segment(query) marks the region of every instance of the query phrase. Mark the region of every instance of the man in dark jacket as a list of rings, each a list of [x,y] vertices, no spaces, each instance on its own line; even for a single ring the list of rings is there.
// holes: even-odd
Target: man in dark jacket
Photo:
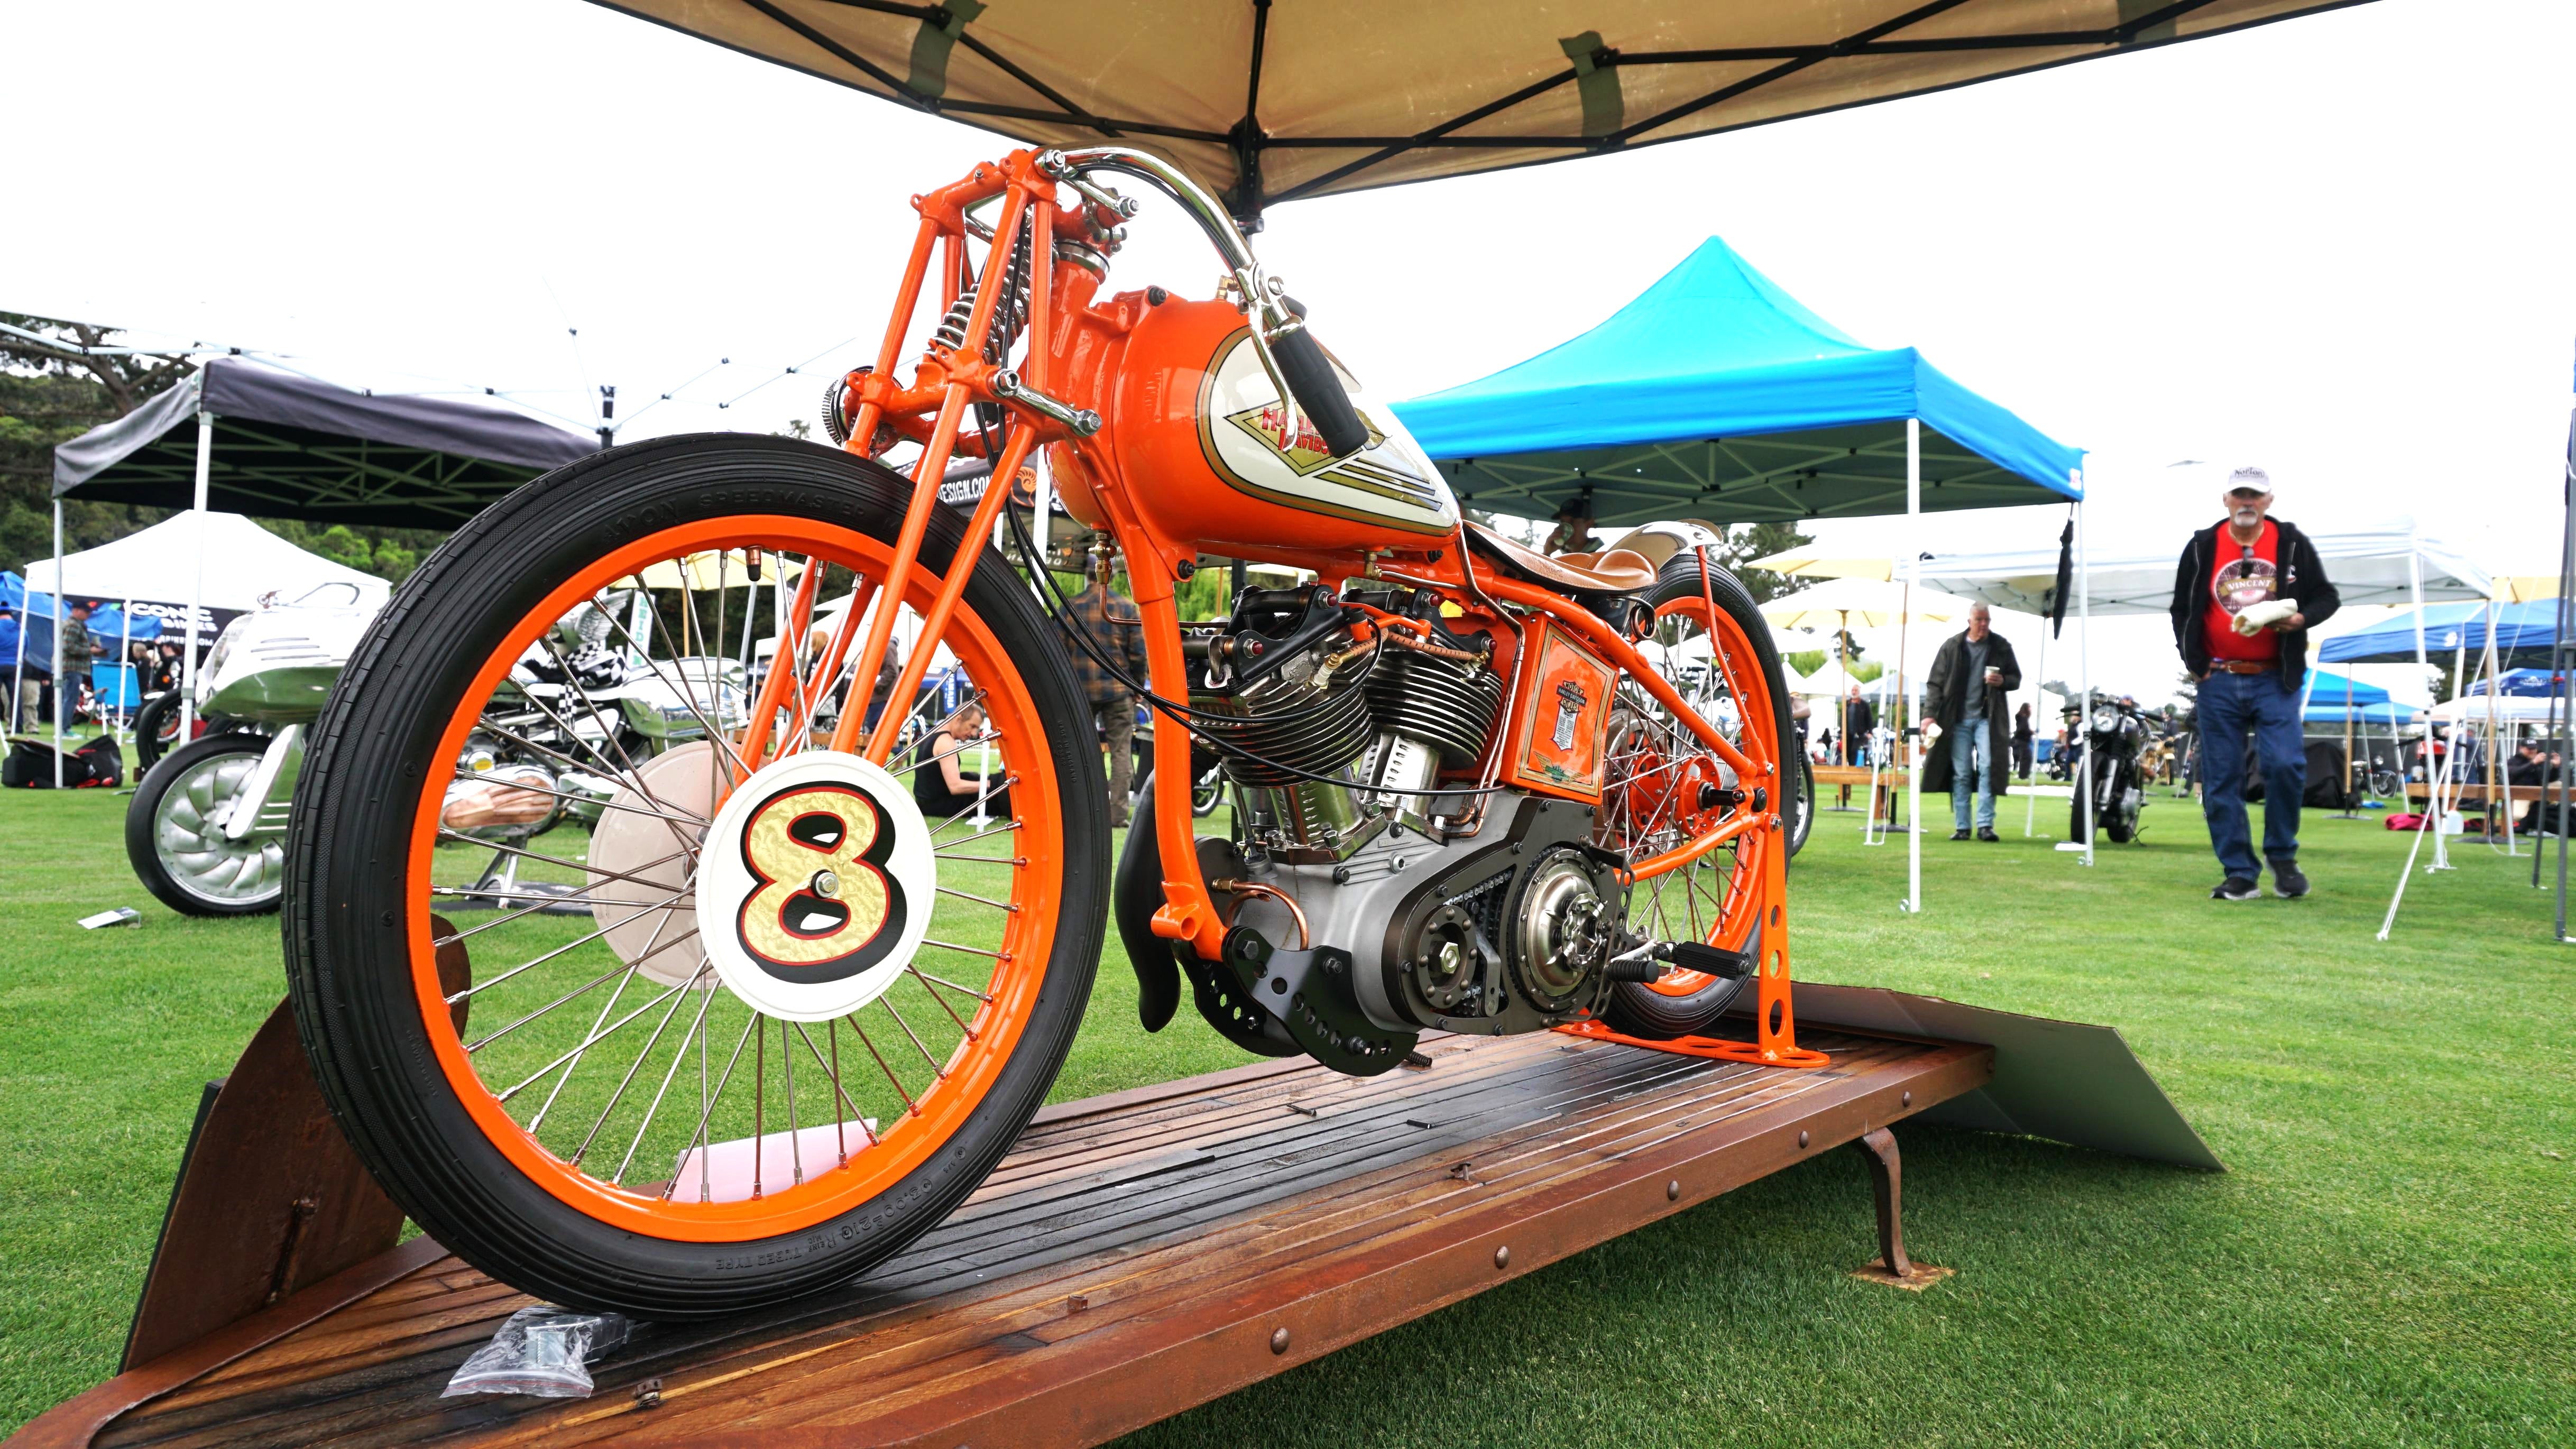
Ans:
[[[1952,797],[1956,841],[1970,838],[1970,798],[1973,791],[1976,838],[1991,843],[1999,839],[1994,829],[1995,797],[2008,791],[2007,753],[2009,696],[2022,680],[2010,642],[1992,632],[1989,607],[1980,602],[1971,606],[1966,629],[1943,644],[1926,676],[1923,719],[1935,728],[1935,743],[1924,766],[1922,789],[1928,793],[1947,789]]]
[[[1100,734],[1109,751],[1108,794],[1112,827],[1125,827],[1129,822],[1137,698],[1088,651],[1068,639],[1066,645]],[[1087,587],[1067,601],[1061,628],[1080,628],[1088,641],[1129,678],[1142,681],[1148,673],[1139,609],[1131,600],[1111,590],[1114,571],[1111,555],[1100,553]]]
[[[1876,723],[1875,709],[1862,695],[1858,683],[1849,685],[1842,713],[1841,744],[1841,763],[1847,765],[1866,765],[1867,759],[1864,752],[1869,748]]]
[[[2313,545],[2295,525],[2267,517],[2274,493],[2264,469],[2236,468],[2222,498],[2228,517],[2193,536],[2179,562],[2170,618],[2186,669],[2200,682],[2196,702],[2204,812],[2225,877],[2212,893],[2215,899],[2246,900],[2259,895],[2260,870],[2247,824],[2245,742],[2251,732],[2265,787],[2263,856],[2272,866],[2277,894],[2288,899],[2305,895],[2309,887],[2296,862],[2298,821],[2306,774],[2299,706],[2307,668],[2307,630],[2330,619],[2340,603]]]

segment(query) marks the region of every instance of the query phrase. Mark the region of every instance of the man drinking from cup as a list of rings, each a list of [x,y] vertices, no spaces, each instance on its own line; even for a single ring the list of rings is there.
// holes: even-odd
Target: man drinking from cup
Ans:
[[[1952,797],[1956,842],[1971,838],[1970,798],[1973,790],[1976,839],[1994,843],[1995,796],[2008,791],[2008,769],[2003,744],[2008,738],[2009,695],[2022,681],[2010,642],[1992,632],[1990,611],[1983,602],[1971,605],[1966,630],[1944,642],[1926,677],[1923,720],[1926,730],[1941,744],[1928,752],[1921,788],[1928,793],[1947,789]]]

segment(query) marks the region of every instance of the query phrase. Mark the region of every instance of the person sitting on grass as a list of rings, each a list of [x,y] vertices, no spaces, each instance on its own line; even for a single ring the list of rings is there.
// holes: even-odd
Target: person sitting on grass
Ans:
[[[1994,843],[1995,796],[2008,792],[2009,779],[2003,746],[2007,740],[2009,697],[2022,680],[2010,642],[1992,632],[1990,608],[1981,603],[1971,605],[1966,629],[1944,643],[1926,677],[1923,722],[1927,732],[1947,745],[1930,751],[1922,774],[1924,792],[1949,791],[1952,796],[1956,842],[1970,839],[1970,804],[1973,791],[1976,839]]]
[[[916,803],[935,830],[942,822],[973,815],[980,795],[986,817],[1004,817],[1010,813],[1008,789],[995,782],[987,795],[988,776],[965,773],[960,764],[963,753],[981,743],[987,735],[987,715],[981,703],[969,699],[936,726],[919,746],[917,757],[925,761],[912,775]]]

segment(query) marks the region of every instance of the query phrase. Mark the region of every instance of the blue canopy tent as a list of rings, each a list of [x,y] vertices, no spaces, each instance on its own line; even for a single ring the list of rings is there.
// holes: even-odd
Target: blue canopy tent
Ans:
[[[2388,726],[2411,717],[2414,709],[2393,704],[2388,690],[2345,675],[2311,668],[2302,695],[2308,702],[2302,718],[2308,723],[2341,723],[2350,717]]]
[[[2558,637],[2556,599],[2493,606],[2491,627],[2486,602],[2431,605],[2322,642],[2318,658],[2327,663],[2403,662],[2418,658],[2417,622],[2420,614],[2423,648],[2432,651],[2461,651],[2483,654],[2491,637],[2504,663],[2544,664]]]
[[[2056,441],[1940,372],[1913,348],[1870,349],[1799,302],[1713,236],[1629,304],[1581,336],[1481,379],[1396,405],[1393,409],[1468,506],[1543,517],[1569,508],[1602,525],[1689,518],[1719,525],[2081,501],[2083,451]],[[1919,828],[1911,837],[1907,910],[1920,902]],[[1908,548],[1907,582],[1920,570]]]
[[[1594,520],[1609,525],[1692,516],[1723,524],[1909,512],[1909,442],[1919,437],[1920,509],[1935,511],[2081,499],[2082,450],[2061,444],[1937,370],[1913,348],[1869,349],[1790,296],[1714,236],[1617,314],[1570,341],[1477,381],[1395,405],[1394,410],[1470,506],[1544,517],[1568,502],[1589,500]]]
[[[2553,675],[2548,668],[2519,668],[2508,670],[2493,681],[2483,679],[2472,683],[2467,692],[2473,696],[2494,693],[2500,697],[2547,698],[2554,694],[2566,694],[2566,680],[2564,675]]]

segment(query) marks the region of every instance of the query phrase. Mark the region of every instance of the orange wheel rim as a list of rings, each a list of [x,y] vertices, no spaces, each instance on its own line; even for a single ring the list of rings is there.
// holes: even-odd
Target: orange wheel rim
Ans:
[[[1758,764],[1776,763],[1779,747],[1774,734],[1775,703],[1752,641],[1728,614],[1689,594],[1660,605],[1656,638],[1640,646],[1701,716],[1727,732],[1740,750]],[[1633,732],[1626,753],[1615,730],[1611,744],[1613,789],[1603,816],[1605,836],[1639,857],[1686,842],[1722,818],[1698,803],[1700,785],[1717,783],[1717,757],[1638,695],[1630,704],[1625,726]],[[1631,925],[1661,939],[1689,939],[1742,950],[1762,915],[1763,852],[1777,848],[1777,832],[1752,829],[1687,865],[1639,881],[1631,889]],[[1674,968],[1647,989],[1678,998],[1700,991],[1715,979],[1701,972]]]
[[[661,1181],[621,1182],[656,1123],[648,1109],[630,1147],[610,1137],[626,1162],[604,1177],[598,1126],[569,1157],[514,1113],[507,1089],[486,1081],[467,1036],[488,1048],[502,1034],[479,1018],[460,1036],[438,973],[431,915],[462,891],[434,884],[447,797],[448,767],[486,725],[484,708],[524,653],[583,603],[661,561],[751,547],[848,568],[881,586],[892,550],[864,534],[795,517],[743,515],[679,525],[613,550],[581,569],[518,622],[477,672],[446,727],[415,814],[407,882],[411,973],[418,1005],[441,1070],[485,1138],[546,1192],[597,1221],[658,1238],[713,1242],[757,1240],[817,1227],[877,1198],[952,1140],[1008,1064],[1035,1007],[1052,949],[1062,876],[1061,802],[1034,699],[985,622],[961,604],[941,640],[973,677],[1010,775],[1008,816],[942,843],[940,908],[952,894],[998,906],[998,942],[986,948],[941,944],[952,956],[915,962],[925,995],[945,1009],[930,1029],[886,1003],[901,1029],[859,1021],[873,1002],[819,1032],[752,1015],[739,1041],[711,1042],[722,986],[681,991],[663,1025],[696,1013],[697,1058],[689,1058],[691,1035],[680,1036],[660,1085],[666,1097],[685,1065],[704,1073],[729,1052],[738,1073],[756,1035],[760,1054],[786,1058],[788,1142],[763,1151],[791,1153],[756,1195],[703,1202],[684,1189],[677,1167],[694,1162],[702,1178],[739,1143],[718,1136],[717,1123],[740,1115],[705,1097],[703,1075],[686,1097],[687,1149]],[[993,867],[1007,883],[1005,898],[948,888],[950,859]],[[797,1064],[809,1050],[819,1068],[829,1038],[831,1068],[804,1078],[809,1098],[801,1113],[794,1099]],[[930,599],[937,580],[917,567],[902,596],[916,610]],[[824,1124],[835,1130],[832,1147],[808,1146],[805,1140]],[[477,962],[475,993],[503,986]],[[899,1103],[858,1076],[880,1070]],[[991,957],[987,980],[974,983],[973,956]],[[561,1075],[570,1084],[588,1054],[582,1047]],[[680,609],[702,613],[703,601],[682,593]],[[893,1061],[917,1063],[910,1088]],[[499,912],[486,931],[521,922]],[[885,1103],[881,1117],[863,1114],[870,1100]],[[765,1064],[756,1082],[765,1094],[772,1079]],[[622,1104],[610,1097],[604,1125]],[[754,1125],[769,1126],[755,1103]]]

